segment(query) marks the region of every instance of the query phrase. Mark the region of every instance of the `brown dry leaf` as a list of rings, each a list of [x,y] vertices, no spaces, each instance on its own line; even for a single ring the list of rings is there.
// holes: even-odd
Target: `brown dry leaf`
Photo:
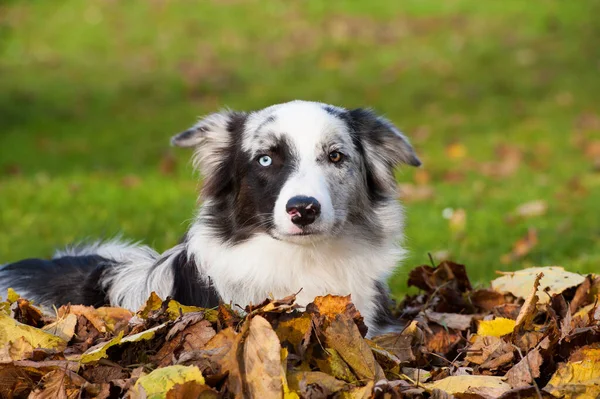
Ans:
[[[593,347],[582,347],[571,355],[568,363],[560,363],[555,373],[543,390],[551,394],[556,397],[567,399],[597,399],[600,395],[600,349]]]
[[[2,398],[22,397],[26,397],[31,390],[35,387],[36,383],[30,376],[26,369],[5,363],[0,368],[0,394]]]
[[[295,315],[289,314],[279,319],[277,326],[275,330],[283,346],[284,345],[289,344],[294,350],[296,354],[302,357],[304,354],[309,344],[312,331],[312,318],[310,314],[304,313],[300,315]]]
[[[228,373],[227,380],[228,390],[236,397],[241,397],[243,393],[242,371],[240,369],[240,363],[238,359],[238,352],[241,352],[241,341],[245,334],[244,331],[238,334],[231,328],[227,328],[216,334],[206,345],[204,350],[212,352],[211,359],[218,368],[215,373]]]
[[[523,334],[517,337],[515,341],[514,336],[513,339],[517,347],[524,352],[527,353],[540,343],[544,337],[544,333],[537,331],[528,331]]]
[[[80,389],[85,381],[84,379],[73,373],[61,370],[54,370],[45,375],[42,381],[43,389],[37,389],[30,394],[28,398],[35,399],[75,399],[80,397]]]
[[[449,328],[463,331],[468,329],[470,327],[474,317],[474,315],[465,315],[453,313],[439,313],[426,310],[424,314],[428,320],[432,321],[442,326]]]
[[[529,254],[534,247],[537,246],[538,242],[537,232],[534,228],[530,228],[526,236],[516,241],[511,252],[511,253],[503,255],[501,258],[501,262],[504,264],[508,264],[514,261],[522,258]]]
[[[243,361],[244,371],[243,376],[247,390],[246,394],[251,397],[262,398],[280,398],[283,394],[283,387],[285,383],[285,379],[284,370],[281,361],[281,348],[278,337],[267,320],[260,316],[254,316],[249,323],[248,335],[244,344],[243,353]]]
[[[61,351],[65,348],[67,343],[59,337],[42,330],[18,322],[7,315],[0,312],[0,360],[6,361],[9,360],[19,360],[28,357],[34,349],[39,348]]]
[[[426,370],[422,369],[407,367],[403,367],[401,370],[403,374],[412,380],[419,384],[429,381],[432,377],[432,373]]]
[[[58,315],[60,317],[64,317],[68,314],[80,315],[84,317],[101,333],[105,333],[108,331],[104,319],[99,315],[98,311],[94,307],[81,305],[70,305],[59,308]]]
[[[521,388],[530,386],[534,379],[540,377],[540,370],[543,360],[538,348],[531,351],[509,370],[506,374],[507,382],[514,388]]]
[[[304,371],[300,372],[292,372],[288,374],[288,378],[289,388],[293,391],[300,393],[301,397],[306,398],[328,397],[346,388],[347,384],[343,381],[337,379],[328,374],[317,371],[311,371],[309,372]]]
[[[268,298],[260,304],[255,306],[248,305],[245,309],[246,313],[250,314],[271,313],[279,313],[286,312],[299,307],[296,303],[296,293],[288,296],[281,299],[272,299]]]
[[[464,265],[459,264],[449,261],[444,261],[435,268],[427,265],[420,266],[410,271],[408,285],[417,287],[429,293],[432,293],[446,287],[452,288],[461,293],[471,291],[472,287],[467,275],[466,270]]]
[[[490,390],[499,396],[511,389],[510,385],[504,382],[501,377],[478,375],[471,376],[465,375],[460,376],[451,376],[431,383],[423,384],[429,390],[438,389],[450,394],[472,393],[475,394],[482,391],[483,388]]]
[[[360,379],[371,380],[384,378],[382,369],[376,362],[373,354],[370,348],[361,335],[355,323],[350,319],[342,314],[337,314],[324,331],[325,341],[327,346],[336,350],[342,358],[351,368]]]
[[[529,386],[524,388],[512,389],[506,392],[496,399],[555,399],[553,396],[543,391],[540,391],[538,387],[533,386]]]
[[[400,362],[404,363],[413,361],[416,359],[412,349],[413,340],[414,340],[412,336],[407,334],[393,333],[389,333],[378,336],[372,338],[371,342],[376,345],[375,350],[380,348],[395,356]]]
[[[341,380],[348,382],[356,382],[357,378],[348,365],[341,357],[335,349],[329,348],[325,349],[318,345],[314,345],[311,349],[309,357],[317,366],[319,370]]]
[[[473,343],[468,349],[467,355],[465,359],[467,361],[482,366],[482,368],[496,368],[504,364],[505,359],[509,357],[509,361],[512,360],[513,349],[512,345],[506,342],[501,338],[493,336],[475,336]]]
[[[346,296],[341,296],[327,295],[325,296],[320,296],[315,298],[313,302],[306,307],[307,312],[317,315],[320,321],[319,324],[326,323],[322,326],[326,328],[329,321],[335,319],[339,315],[343,315],[356,323],[362,336],[366,335],[367,328],[362,317],[352,302],[350,295]]]
[[[409,203],[422,201],[434,198],[435,194],[435,190],[432,186],[426,185],[415,185],[408,183],[398,184],[398,198],[404,202]]]
[[[114,307],[101,307],[96,309],[98,315],[104,322],[108,331],[112,333],[118,332],[126,328],[129,322],[133,315],[132,312],[126,309]]]
[[[189,317],[187,321],[183,321],[175,325],[168,333],[166,339],[167,340],[156,354],[152,357],[158,364],[158,366],[163,367],[171,364],[172,360],[176,357],[176,352],[190,352],[196,350],[203,349],[206,344],[216,335],[215,331],[207,320],[201,320],[195,324],[189,323]],[[197,313],[190,313],[183,316],[193,315],[197,315]]]
[[[218,319],[221,324],[226,327],[235,328],[239,325],[242,320],[240,316],[229,306],[221,303],[218,307]]]
[[[66,342],[69,342],[75,333],[75,329],[77,322],[77,316],[74,314],[68,314],[63,317],[59,317],[56,321],[47,325],[42,328],[43,331],[46,331],[61,338]]]
[[[478,166],[478,170],[484,175],[494,178],[504,178],[513,175],[519,168],[523,158],[523,152],[517,147],[505,145],[500,145],[495,150],[498,160],[499,161],[484,163]]]
[[[518,298],[527,298],[530,294],[538,273],[542,272],[544,276],[540,281],[540,287],[537,293],[538,299],[538,303],[543,304],[548,303],[552,296],[561,293],[565,290],[583,283],[585,277],[578,274],[565,271],[563,267],[551,266],[549,267],[542,267],[528,268],[518,271],[507,273],[491,282],[492,288],[497,291],[503,293],[509,293]]]
[[[448,330],[440,326],[434,325],[431,328],[432,334],[427,336],[425,343],[425,348],[429,352],[444,356],[459,344],[463,340],[460,334],[456,332]]]
[[[548,206],[547,202],[544,200],[537,200],[528,202],[521,205],[513,212],[517,217],[524,218],[528,218],[540,216],[544,215],[547,212]]]
[[[487,312],[492,311],[495,307],[500,306],[506,303],[505,296],[497,291],[486,289],[481,289],[473,292],[469,294],[469,298],[471,302],[475,306],[481,310]]]
[[[365,386],[359,387],[354,387],[347,391],[340,392],[339,398],[344,399],[344,398],[351,399],[367,399],[371,398],[374,386],[374,381],[368,381]]]
[[[588,303],[588,299],[592,285],[591,277],[587,276],[584,281],[577,289],[573,298],[569,306],[571,313],[575,314],[579,308]]]
[[[85,317],[100,333],[113,332],[124,329],[133,315],[130,311],[122,308],[112,307],[105,307],[95,308],[90,306],[76,305],[68,305],[60,308],[58,312],[58,317],[64,317],[68,314],[80,315]]]
[[[544,277],[544,273],[540,272],[536,277],[534,281],[531,293],[526,299],[517,318],[515,322],[515,330],[520,332],[525,331],[529,331],[533,330],[533,320],[537,313],[537,308],[536,308],[539,298],[537,294],[540,284],[540,280]]]
[[[189,326],[197,323],[204,320],[204,312],[192,312],[184,315],[179,319],[169,331],[165,337],[167,341],[171,340],[175,335],[184,330]]]
[[[22,298],[18,298],[12,306],[13,310],[14,318],[21,323],[35,327],[41,327],[43,323],[41,322],[42,316],[41,310],[34,306],[27,300]]]
[[[166,399],[186,399],[190,398],[201,399],[216,399],[221,397],[217,391],[213,389],[209,386],[200,383],[196,381],[188,381],[181,384],[177,384],[166,393]]]
[[[377,362],[386,370],[394,369],[395,367],[400,365],[402,362],[398,357],[379,346],[371,340],[366,340],[368,344],[373,352]]]

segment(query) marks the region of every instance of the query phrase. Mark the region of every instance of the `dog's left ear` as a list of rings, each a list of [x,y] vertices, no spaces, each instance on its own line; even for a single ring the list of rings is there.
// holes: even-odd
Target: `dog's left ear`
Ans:
[[[349,113],[355,132],[359,134],[360,139],[366,152],[367,160],[376,160],[383,163],[387,166],[392,169],[400,164],[405,164],[417,167],[422,164],[409,141],[393,124],[386,119],[377,115],[370,110],[359,108],[350,111]]]
[[[360,108],[349,111],[349,118],[350,124],[363,150],[367,169],[367,180],[370,188],[382,195],[393,196],[396,192],[396,181],[394,175],[394,168],[401,164],[406,164],[419,167],[421,163],[409,141],[392,123],[370,111]]]
[[[233,140],[233,136],[243,129],[247,113],[226,110],[206,116],[191,128],[172,137],[171,144],[180,147],[194,147],[195,151],[193,161],[194,167],[199,170],[205,178],[205,189],[209,191],[226,183],[226,179],[232,179],[228,169],[232,166],[230,157],[232,153],[231,148]]]

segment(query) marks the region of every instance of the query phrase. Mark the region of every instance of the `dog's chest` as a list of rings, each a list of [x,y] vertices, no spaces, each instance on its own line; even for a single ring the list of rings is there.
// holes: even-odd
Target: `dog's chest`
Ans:
[[[360,247],[355,243],[334,241],[307,246],[296,245],[275,240],[267,236],[257,236],[244,243],[231,247],[205,242],[197,253],[204,272],[208,275],[224,302],[244,306],[250,303],[261,303],[266,297],[281,298],[297,292],[297,301],[302,307],[313,301],[316,296],[329,294],[338,295],[350,295],[357,308],[365,315],[373,308],[372,299],[376,293],[375,282],[385,279],[394,268],[398,257],[392,249]]]

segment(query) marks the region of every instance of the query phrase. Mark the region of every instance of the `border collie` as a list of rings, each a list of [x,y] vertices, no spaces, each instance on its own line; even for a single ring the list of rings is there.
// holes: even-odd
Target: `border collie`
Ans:
[[[98,306],[105,304],[137,310],[154,290],[162,298],[169,296],[185,304],[212,308],[220,302],[243,305],[261,303],[266,297],[283,297],[297,292],[298,305],[305,306],[317,296],[326,294],[349,295],[364,318],[371,336],[395,329],[388,306],[387,279],[405,253],[402,247],[403,211],[397,200],[394,168],[400,164],[419,166],[420,162],[407,138],[387,120],[366,109],[349,110],[317,102],[292,101],[249,113],[226,110],[205,117],[191,128],[173,137],[172,145],[195,148],[193,164],[204,176],[202,206],[181,243],[160,255],[147,246],[115,240],[77,246],[57,252],[51,260],[30,259],[6,265],[0,269],[0,288],[4,292],[9,287],[45,307],[73,303]]]

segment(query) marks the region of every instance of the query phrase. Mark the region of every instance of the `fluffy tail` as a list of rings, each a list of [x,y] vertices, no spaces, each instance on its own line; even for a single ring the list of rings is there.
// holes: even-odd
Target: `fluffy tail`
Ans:
[[[115,240],[78,245],[56,252],[52,260],[28,259],[0,267],[0,295],[4,295],[9,287],[44,307],[49,308],[69,303],[97,306],[108,304],[136,310],[142,305],[152,291],[163,297],[170,295],[173,289],[173,274],[171,262],[183,249],[177,246],[161,255],[149,247],[135,243],[119,241]]]

